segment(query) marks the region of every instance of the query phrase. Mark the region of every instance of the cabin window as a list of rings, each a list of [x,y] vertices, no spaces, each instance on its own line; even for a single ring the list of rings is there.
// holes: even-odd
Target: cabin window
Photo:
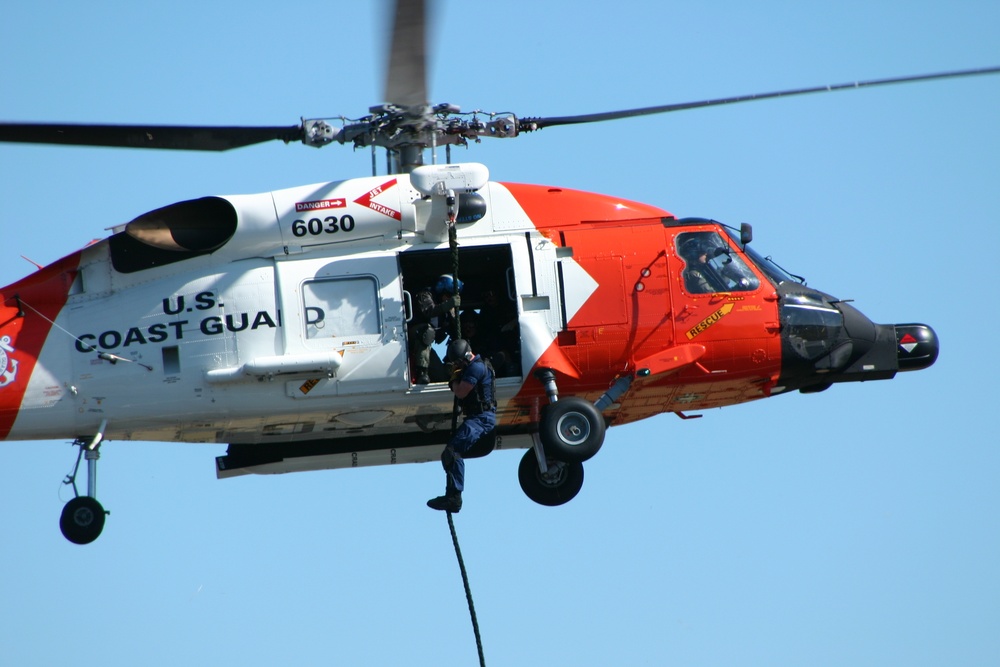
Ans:
[[[179,348],[176,346],[164,346],[162,350],[163,371],[165,375],[176,375],[180,373],[180,363]]]
[[[684,263],[683,276],[685,289],[692,294],[751,291],[756,290],[760,284],[759,279],[747,265],[739,254],[715,232],[686,232],[677,235],[676,240],[677,253]]]
[[[306,337],[311,340],[334,339],[354,338],[380,334],[378,286],[374,277],[309,281],[303,284],[302,292],[305,320]]]

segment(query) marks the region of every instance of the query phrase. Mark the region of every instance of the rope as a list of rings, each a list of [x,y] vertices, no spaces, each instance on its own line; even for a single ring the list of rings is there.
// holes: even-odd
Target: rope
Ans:
[[[447,518],[457,558],[461,572],[476,642],[480,666],[485,667],[485,661],[482,643],[477,619],[467,573],[461,552],[458,539],[451,511],[447,513]]]
[[[471,591],[467,574],[451,512],[447,512],[447,518],[455,551],[462,577],[478,652],[480,666],[485,667],[485,661],[482,643]],[[452,268],[452,275],[455,287],[455,293],[458,294],[459,259],[457,229],[454,219],[455,213],[449,210],[449,244],[451,252]],[[461,337],[460,312],[456,307],[451,335],[453,340]],[[454,401],[452,419],[452,434],[456,432],[459,412],[459,401],[456,395]]]
[[[459,276],[458,278],[459,260],[457,233],[457,227],[450,213],[448,226],[449,230],[449,244],[451,253],[453,286],[456,294],[458,294]],[[455,313],[452,323],[451,340],[455,340],[461,337],[460,308],[455,308]],[[453,409],[451,429],[452,436],[458,428],[458,418],[460,410],[460,402],[456,395],[453,401]]]
[[[456,295],[458,291],[459,257],[456,225],[453,222],[449,224],[449,244],[451,253],[452,267],[452,273]],[[456,307],[453,325],[452,336],[457,339],[461,337],[461,330],[459,309]]]

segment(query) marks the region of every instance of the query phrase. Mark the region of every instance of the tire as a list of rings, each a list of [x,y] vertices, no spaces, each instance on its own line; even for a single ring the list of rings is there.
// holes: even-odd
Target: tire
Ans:
[[[605,433],[605,422],[599,410],[591,403],[579,397],[568,397],[545,406],[542,413],[539,434],[547,455],[560,461],[582,463],[595,455],[603,444]]]
[[[584,468],[581,462],[570,463],[553,460],[548,461],[549,471],[545,477],[540,473],[534,449],[529,449],[522,458],[518,471],[519,482],[526,496],[533,501],[544,506],[559,506],[572,500],[581,490],[584,479]]]
[[[65,538],[73,543],[82,545],[91,543],[98,538],[104,527],[106,512],[97,500],[88,496],[78,496],[67,503],[64,507],[60,521],[60,528]]]

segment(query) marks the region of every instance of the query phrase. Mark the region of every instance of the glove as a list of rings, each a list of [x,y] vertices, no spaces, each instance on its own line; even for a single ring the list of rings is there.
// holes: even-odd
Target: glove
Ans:
[[[461,378],[464,369],[460,368],[456,366],[453,369],[451,373],[450,382],[457,382]]]

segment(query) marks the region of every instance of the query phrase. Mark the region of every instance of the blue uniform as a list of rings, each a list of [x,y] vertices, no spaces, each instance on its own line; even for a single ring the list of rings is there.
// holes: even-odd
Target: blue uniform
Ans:
[[[447,445],[456,452],[449,465],[444,459],[448,487],[460,492],[464,490],[465,467],[462,455],[470,450],[479,438],[493,429],[496,423],[496,410],[493,392],[494,383],[491,371],[480,356],[476,355],[460,376],[459,382],[469,382],[474,387],[465,398],[461,400],[465,418],[450,439]]]

